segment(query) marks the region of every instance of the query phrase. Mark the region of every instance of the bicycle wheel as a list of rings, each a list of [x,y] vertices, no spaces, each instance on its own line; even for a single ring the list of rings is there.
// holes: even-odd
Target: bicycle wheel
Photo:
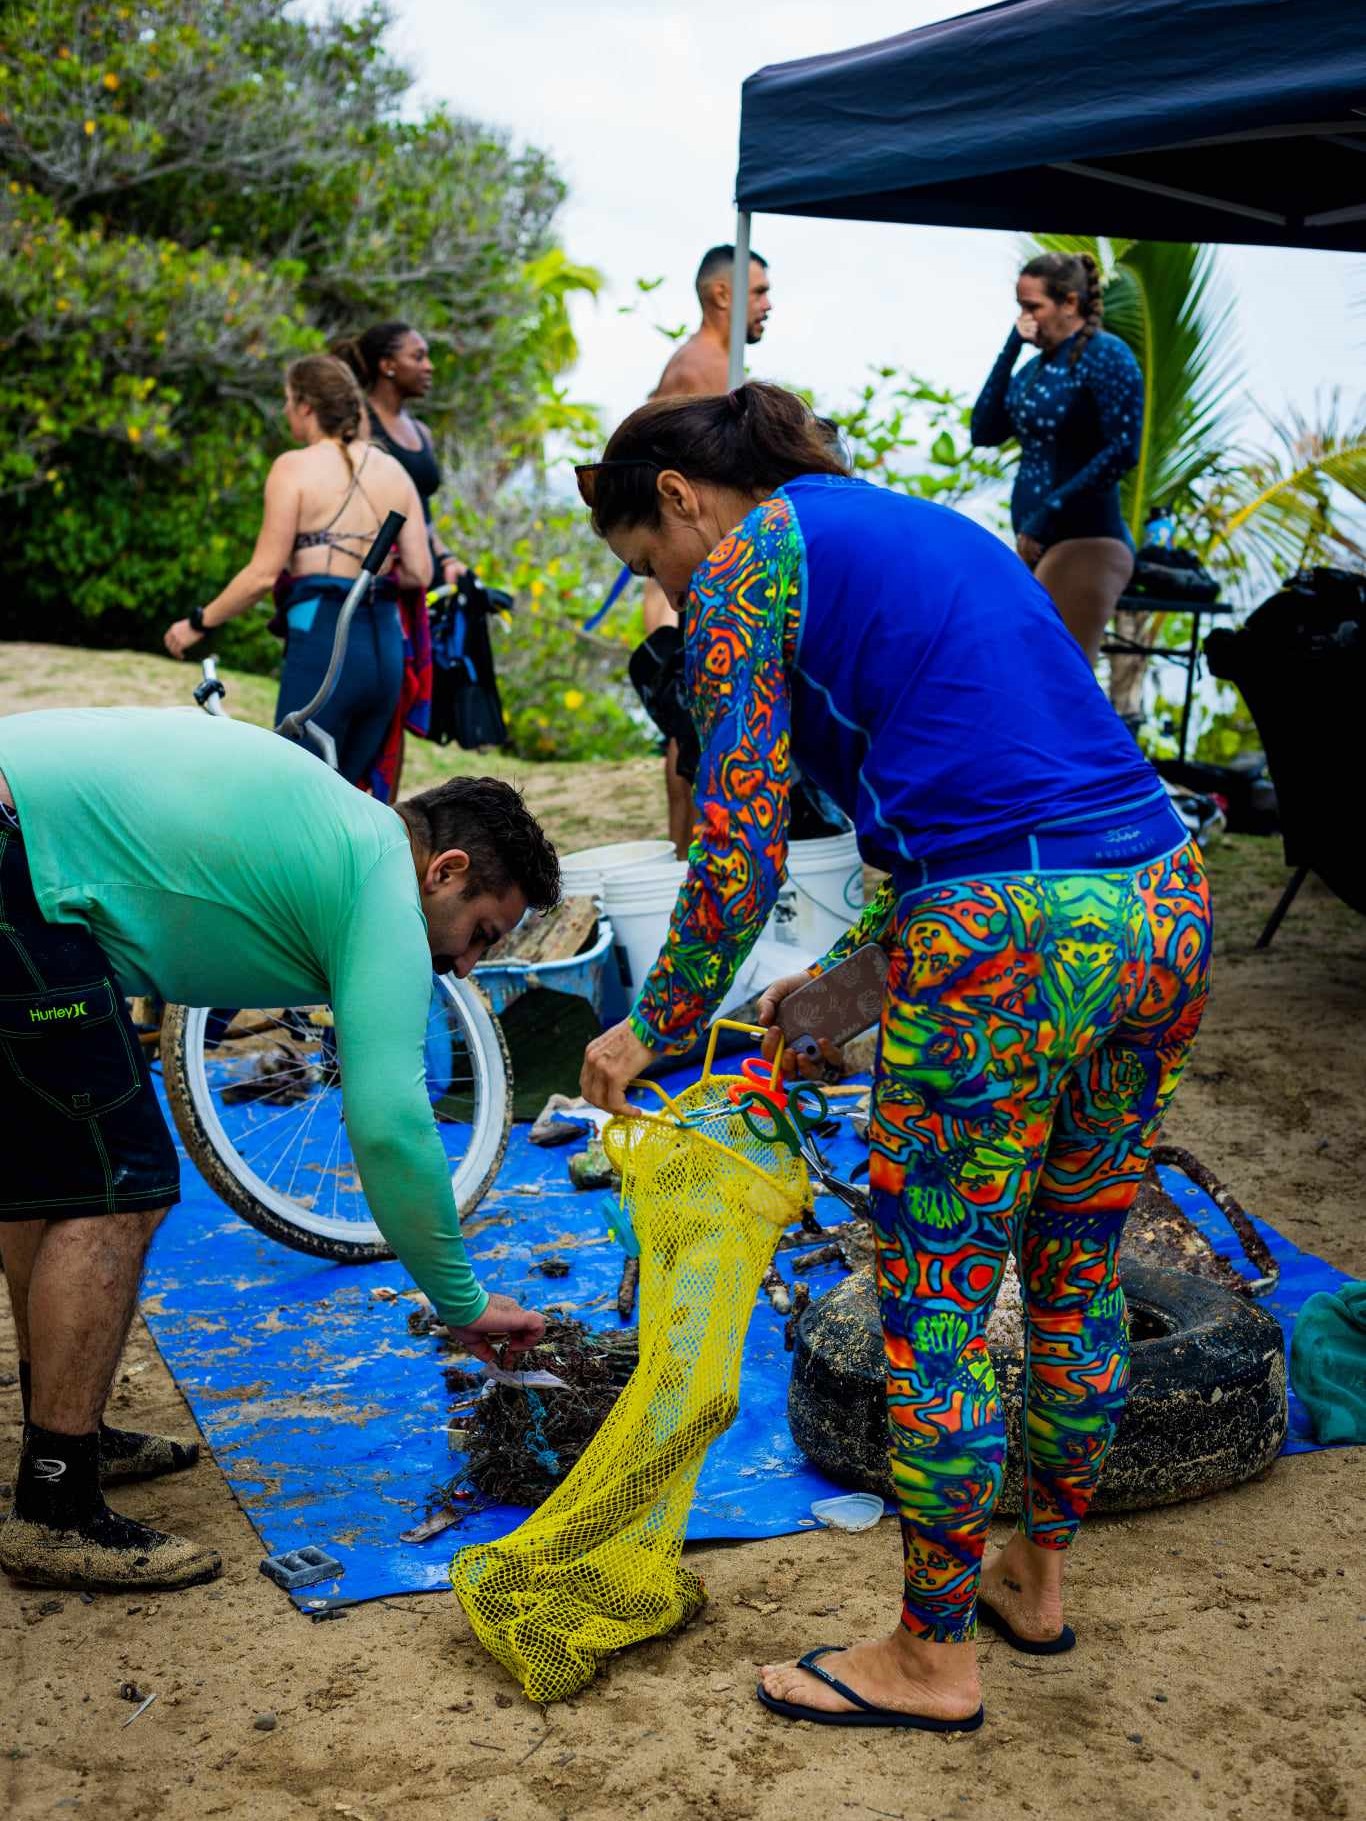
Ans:
[[[167,1006],[162,1030],[161,1057],[167,1098],[184,1146],[210,1187],[256,1229],[297,1250],[348,1264],[392,1258],[365,1201],[342,1115],[341,1074],[330,1009],[326,1006],[252,1009]],[[451,1167],[453,1194],[462,1217],[477,1204],[495,1178],[506,1148],[512,1113],[511,1068],[501,1028],[471,983],[435,975],[425,1048],[428,1095]]]

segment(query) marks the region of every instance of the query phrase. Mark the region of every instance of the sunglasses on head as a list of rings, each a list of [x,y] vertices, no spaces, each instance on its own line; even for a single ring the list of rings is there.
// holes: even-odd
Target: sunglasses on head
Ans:
[[[594,508],[598,474],[605,470],[616,470],[645,468],[657,472],[661,471],[661,463],[648,458],[606,460],[590,464],[576,465],[574,470],[581,499],[590,510]]]

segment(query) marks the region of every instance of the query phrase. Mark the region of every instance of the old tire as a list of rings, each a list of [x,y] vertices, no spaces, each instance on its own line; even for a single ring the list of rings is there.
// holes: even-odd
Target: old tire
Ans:
[[[1121,1273],[1131,1318],[1132,1366],[1129,1401],[1107,1461],[1093,1509],[1125,1511],[1164,1505],[1226,1489],[1267,1469],[1282,1447],[1287,1428],[1286,1366],[1281,1328],[1267,1311],[1234,1292],[1180,1271],[1122,1261]],[[834,1481],[888,1496],[885,1364],[875,1288],[870,1272],[860,1270],[813,1303],[798,1322],[788,1404],[792,1435],[808,1458]],[[994,1356],[1005,1407],[1010,1450],[998,1511],[1018,1512],[1021,1493],[1020,1420],[1024,1372],[1019,1354]]]

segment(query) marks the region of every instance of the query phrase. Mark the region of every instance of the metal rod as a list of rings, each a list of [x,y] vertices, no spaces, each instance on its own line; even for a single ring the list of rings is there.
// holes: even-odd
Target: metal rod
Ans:
[[[1366,216],[1366,205],[1359,204],[1348,207],[1307,215],[1304,219],[1304,226],[1325,227],[1340,225],[1359,220]]]
[[[1270,916],[1266,925],[1255,944],[1255,948],[1260,950],[1269,947],[1286,914],[1308,875],[1309,866],[1301,866],[1296,871]]]
[[[748,273],[750,261],[750,216],[747,211],[737,210],[734,261],[732,273],[728,382],[732,391],[744,383],[744,361],[748,327]]]
[[[1178,758],[1183,764],[1187,756],[1188,738],[1199,652],[1199,637],[1201,622],[1200,608],[1196,605],[1192,610],[1192,625],[1184,703],[1178,745]]]
[[[1282,227],[1290,225],[1290,218],[1285,215],[1120,173],[1089,164],[1074,162],[1058,162],[1048,167],[1063,173],[1079,175],[1166,198],[1213,208],[1221,212]]]

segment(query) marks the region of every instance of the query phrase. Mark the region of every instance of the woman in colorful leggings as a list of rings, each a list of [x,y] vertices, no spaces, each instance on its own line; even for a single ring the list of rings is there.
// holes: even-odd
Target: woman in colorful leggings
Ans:
[[[618,558],[657,578],[682,610],[689,695],[702,746],[690,864],[665,947],[627,1019],[588,1046],[582,1085],[595,1104],[622,1111],[625,1084],[653,1060],[692,1045],[768,916],[783,874],[793,762],[855,820],[862,856],[889,876],[863,917],[815,971],[872,939],[890,953],[873,1102],[871,1178],[886,1352],[890,1451],[905,1544],[901,1619],[888,1636],[765,1668],[759,1698],[780,1714],[827,1723],[961,1730],[982,1723],[974,1634],[980,1616],[1025,1651],[1064,1651],[1076,1641],[1062,1618],[1062,1567],[1123,1407],[1129,1355],[1116,1256],[1124,1218],[1205,1007],[1211,923],[1202,860],[1042,590],[1005,546],[963,516],[850,479],[803,403],[777,388],[754,384],[717,398],[655,401],[627,418],[579,485]],[[1021,1529],[992,1561],[981,1560],[1005,1457],[1005,1429],[984,1331],[1008,1257],[1016,1257],[1027,1319],[1026,1499]],[[760,1014],[767,1023],[801,974],[769,987]]]

